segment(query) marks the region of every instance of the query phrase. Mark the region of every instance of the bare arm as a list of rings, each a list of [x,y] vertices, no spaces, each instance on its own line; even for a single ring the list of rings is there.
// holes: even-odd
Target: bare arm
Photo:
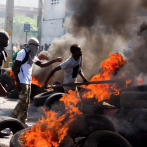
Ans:
[[[83,82],[88,82],[88,80],[85,76],[82,70],[83,69],[80,69],[79,74],[83,80]]]
[[[35,64],[41,67],[41,68],[46,67],[56,62],[61,62],[63,59],[63,57],[59,57],[55,59],[47,62],[48,63],[43,63],[39,61],[38,60]]]
[[[47,88],[47,84],[50,79],[54,74],[55,72],[61,70],[61,68],[62,67],[58,66],[56,67],[53,69],[52,69],[47,78],[44,84],[44,87]]]

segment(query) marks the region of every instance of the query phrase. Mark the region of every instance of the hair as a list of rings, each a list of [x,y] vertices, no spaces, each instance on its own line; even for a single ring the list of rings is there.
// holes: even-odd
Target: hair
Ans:
[[[147,30],[147,22],[145,21],[144,20],[140,26],[139,30],[138,31],[138,35],[140,35],[143,31]]]
[[[5,46],[5,40],[8,40],[9,39],[9,35],[8,34],[6,31],[0,31],[0,46],[6,47]]]
[[[79,45],[77,44],[73,44],[70,48],[71,53],[74,54],[76,50],[80,49]]]

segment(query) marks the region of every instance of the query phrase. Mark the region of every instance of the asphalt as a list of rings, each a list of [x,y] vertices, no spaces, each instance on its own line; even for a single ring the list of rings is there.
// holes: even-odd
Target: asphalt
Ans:
[[[0,116],[10,116],[18,101],[18,99],[12,99],[8,98],[0,97]],[[31,125],[35,124],[42,115],[41,113],[42,111],[41,112],[41,107],[38,107],[34,106],[33,101],[31,101],[28,113],[28,117],[27,124],[31,124]],[[10,140],[13,135],[12,131],[9,136],[6,136],[2,138],[0,138],[0,143],[2,143],[9,146]]]

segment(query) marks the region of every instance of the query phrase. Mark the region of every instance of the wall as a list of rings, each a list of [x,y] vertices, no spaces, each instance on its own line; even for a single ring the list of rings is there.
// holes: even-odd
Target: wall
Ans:
[[[41,25],[41,45],[44,45],[45,43],[47,44],[51,44],[53,39],[59,37],[61,37],[64,33],[63,23],[63,19],[56,19],[58,20],[43,21]]]
[[[66,4],[66,0],[45,0],[44,3],[44,19],[45,21],[53,19],[56,19],[65,18],[65,12]]]

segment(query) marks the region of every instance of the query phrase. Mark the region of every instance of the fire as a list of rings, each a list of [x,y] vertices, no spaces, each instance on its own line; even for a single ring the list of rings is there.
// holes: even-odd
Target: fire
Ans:
[[[114,76],[116,70],[117,70],[125,64],[125,61],[122,56],[118,53],[116,53],[116,54],[110,53],[110,58],[106,59],[101,65],[102,69],[102,74],[98,74],[92,77],[93,78],[89,81],[107,80],[111,80]],[[91,85],[93,84],[87,86],[83,86],[83,87],[88,89],[89,91],[84,94],[83,97],[84,98],[91,98],[95,97],[98,101],[99,102],[105,99],[109,99],[111,94],[113,93],[117,95],[118,93],[119,95],[120,88],[117,88],[120,86],[116,84],[99,84]],[[121,73],[123,74],[119,77],[125,77],[124,73]]]
[[[41,87],[42,85],[43,87],[43,83],[40,83],[35,76],[32,76],[32,80],[31,83],[37,85]]]
[[[143,84],[143,80],[139,78],[137,80],[138,85],[139,85]]]
[[[15,77],[13,71],[12,70],[8,70],[7,73],[10,78],[10,80],[11,78],[13,82],[14,81],[15,86],[16,84]]]
[[[67,134],[67,131],[69,127],[69,125],[75,118],[75,116],[83,113],[78,110],[77,105],[80,101],[78,94],[70,90],[68,94],[64,94],[60,100],[60,101],[64,102],[66,113],[61,116],[58,114],[50,110],[50,111],[46,112],[44,111],[46,117],[41,119],[28,131],[22,134],[21,138],[21,142],[27,147],[58,147],[60,143]],[[91,98],[95,97],[98,101],[99,102],[106,99],[109,99],[111,94],[114,93],[112,94],[118,95],[120,90],[123,88],[127,87],[132,81],[133,80],[127,79],[121,86],[117,83],[113,84],[97,84],[85,86],[81,87],[87,88],[88,92],[83,93],[83,98]],[[125,61],[121,55],[117,53],[115,54],[110,53],[110,58],[105,60],[101,65],[102,69],[102,73],[94,76],[92,78],[90,81],[105,80],[109,80],[113,79],[115,75],[117,70],[125,64]],[[35,79],[37,78],[33,77],[32,83],[39,85],[41,84]],[[126,77],[124,72],[123,74],[123,71],[118,79],[123,79]]]
[[[83,114],[76,108],[76,104],[80,101],[73,91],[69,91],[69,94],[64,94],[60,100],[61,101],[63,101],[65,106],[66,112],[67,113],[61,116],[60,116],[56,113],[50,110],[49,112],[45,112],[45,109],[44,112],[46,116],[46,119],[42,117],[42,119],[38,122],[28,131],[22,134],[21,138],[21,142],[27,147],[58,147],[59,144],[67,134],[68,127],[70,122],[74,120],[74,116],[78,114]],[[69,118],[68,121],[64,121],[67,120],[67,117]]]

